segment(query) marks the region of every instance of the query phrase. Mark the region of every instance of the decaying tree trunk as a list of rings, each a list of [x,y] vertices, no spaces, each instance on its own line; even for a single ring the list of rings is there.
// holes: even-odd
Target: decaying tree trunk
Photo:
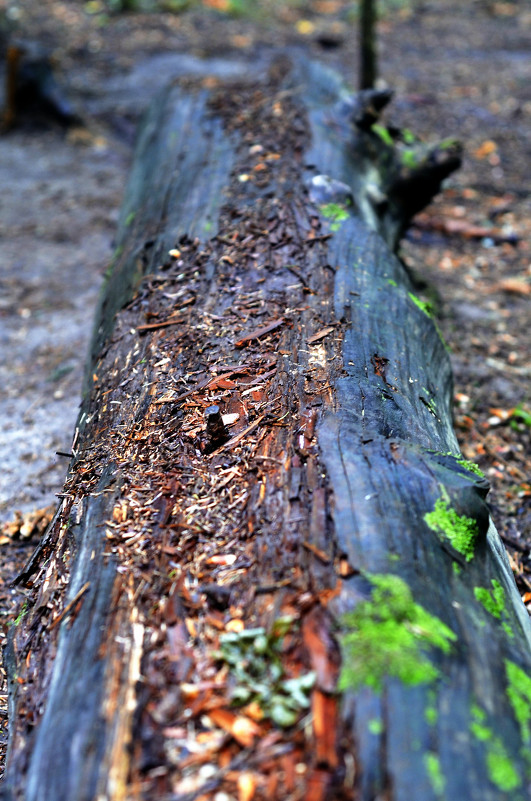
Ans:
[[[19,580],[28,590],[28,609],[11,634],[6,659],[10,674],[10,748],[2,798],[47,801],[111,799],[211,799],[220,791],[238,799],[392,799],[398,801],[525,799],[529,779],[530,625],[485,502],[488,484],[461,458],[451,422],[451,370],[443,342],[393,250],[409,218],[434,192],[459,159],[455,142],[423,150],[377,123],[388,95],[369,93],[350,99],[336,76],[314,63],[275,64],[263,86],[173,86],[155,103],[142,127],[121,219],[117,251],[98,315],[84,399],[73,445],[73,460],[56,519]]]

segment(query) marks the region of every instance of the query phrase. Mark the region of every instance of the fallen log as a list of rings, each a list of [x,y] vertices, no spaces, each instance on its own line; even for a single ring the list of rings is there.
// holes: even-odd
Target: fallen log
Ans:
[[[9,639],[10,741],[2,799],[85,801],[103,798],[211,799],[221,792],[242,799],[482,799],[525,798],[529,780],[531,693],[530,624],[485,501],[489,484],[460,454],[451,421],[452,381],[448,355],[430,315],[393,250],[410,217],[458,163],[459,150],[453,141],[403,157],[404,144],[377,119],[387,98],[373,92],[350,98],[337,75],[298,58],[274,64],[262,86],[171,86],[154,104],[142,126],[119,226],[117,250],[98,313],[83,402],[72,448],[74,456],[57,516],[18,581],[28,590],[28,603]]]

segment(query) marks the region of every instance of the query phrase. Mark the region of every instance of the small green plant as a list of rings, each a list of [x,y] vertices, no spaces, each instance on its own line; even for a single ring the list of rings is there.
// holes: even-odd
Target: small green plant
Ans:
[[[20,624],[27,613],[28,609],[28,603],[26,599],[23,603],[21,608],[16,618],[14,620],[12,624],[16,626]]]
[[[214,658],[227,664],[230,675],[234,681],[231,697],[232,702],[238,706],[254,702],[258,703],[265,716],[281,727],[288,727],[294,725],[302,712],[310,706],[310,692],[315,682],[315,675],[312,671],[293,678],[285,678],[281,657],[283,639],[293,624],[292,618],[278,618],[269,635],[263,627],[247,629],[237,633],[231,632],[220,635],[220,649],[213,654]]]
[[[442,487],[442,496],[436,501],[433,511],[423,516],[429,528],[448,541],[456,551],[465,557],[466,561],[470,561],[474,555],[476,542],[479,535],[479,529],[476,521],[465,516],[461,516],[449,505],[449,497],[446,490]]]
[[[343,664],[339,682],[339,689],[358,688],[365,685],[377,692],[381,691],[385,676],[395,676],[405,684],[414,685],[432,682],[438,677],[439,671],[429,658],[428,653],[433,649],[438,649],[444,653],[448,652],[457,635],[441,621],[428,613],[424,608],[414,602],[410,588],[400,577],[390,574],[367,575],[373,586],[371,599],[358,604],[354,610],[341,617],[342,632],[341,639]]]
[[[531,414],[521,403],[513,410],[510,423],[511,428],[516,431],[520,431],[526,427],[531,428]]]

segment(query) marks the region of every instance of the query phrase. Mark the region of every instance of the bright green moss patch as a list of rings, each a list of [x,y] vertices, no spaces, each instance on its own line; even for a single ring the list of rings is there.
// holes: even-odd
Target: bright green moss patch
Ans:
[[[473,462],[462,457],[456,458],[457,463],[469,471],[472,472],[482,478],[486,477],[477,464]]]
[[[436,502],[433,511],[424,515],[424,519],[428,526],[439,535],[448,540],[454,549],[465,557],[466,561],[470,561],[474,555],[475,546],[479,531],[476,521],[465,516],[460,516],[449,504],[449,498],[444,488],[442,495]]]
[[[377,692],[381,691],[384,678],[389,675],[398,678],[405,684],[414,685],[433,682],[440,673],[427,656],[429,649],[435,648],[447,653],[456,637],[453,631],[436,617],[431,615],[421,606],[415,603],[409,586],[398,576],[385,574],[367,576],[373,585],[371,599],[360,603],[353,611],[344,615],[341,620],[344,632],[341,637],[343,664],[339,682],[340,689],[368,686]]]
[[[517,665],[509,660],[505,660],[505,667],[508,685],[507,694],[517,720],[519,724],[523,742],[528,742],[531,738],[530,722],[531,720],[531,677]]]
[[[428,706],[425,710],[425,719],[428,725],[432,726],[436,724],[438,719],[438,710],[433,706]]]
[[[396,281],[393,279],[388,279],[387,282],[390,285],[394,287],[396,287],[398,286]]]
[[[435,753],[429,752],[424,755],[424,764],[433,789],[436,795],[443,795],[445,788],[445,779],[442,772],[439,758]]]

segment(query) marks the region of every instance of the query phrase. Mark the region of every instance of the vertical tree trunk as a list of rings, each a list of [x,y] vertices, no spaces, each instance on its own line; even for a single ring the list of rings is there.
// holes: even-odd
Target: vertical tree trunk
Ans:
[[[377,11],[376,6],[377,0],[360,0],[359,17],[359,30],[360,70],[359,86],[360,90],[373,89],[377,78],[377,36],[376,31]]]

